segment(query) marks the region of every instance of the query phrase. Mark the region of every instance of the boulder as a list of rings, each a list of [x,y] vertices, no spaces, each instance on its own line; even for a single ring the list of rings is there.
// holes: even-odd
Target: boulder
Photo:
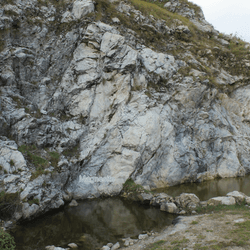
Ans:
[[[230,196],[231,197],[215,197],[208,200],[208,205],[232,205],[236,204],[235,198]]]
[[[149,204],[153,198],[153,195],[150,193],[142,193],[138,195],[139,200],[144,204]]]
[[[76,19],[80,19],[81,18],[89,13],[93,12],[94,10],[94,5],[92,1],[90,0],[76,0],[73,4],[72,14],[73,14]]]
[[[190,193],[182,193],[181,195],[175,198],[179,203],[182,208],[188,208],[192,209],[196,208],[196,207],[200,202],[199,198],[194,194]]]
[[[160,207],[160,209],[161,211],[165,211],[169,213],[174,213],[174,214],[178,213],[178,209],[176,205],[174,204],[176,203],[163,203]]]
[[[159,206],[164,203],[168,201],[169,202],[170,202],[174,199],[173,198],[165,193],[160,193],[158,194],[151,199],[150,204],[154,206]]]
[[[238,191],[234,191],[229,193],[225,196],[230,197],[234,197],[236,201],[236,203],[241,203],[245,200],[247,196],[243,193]]]
[[[148,234],[139,234],[138,239],[141,240],[146,239],[148,236]]]
[[[250,204],[250,197],[246,197],[245,200],[248,205]]]

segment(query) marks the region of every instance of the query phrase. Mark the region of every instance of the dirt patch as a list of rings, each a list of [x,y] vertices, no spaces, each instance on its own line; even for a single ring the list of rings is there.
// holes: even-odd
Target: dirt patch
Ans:
[[[229,210],[227,211],[213,212],[209,214],[190,216],[181,216],[177,218],[175,222],[176,224],[168,227],[163,231],[138,242],[134,245],[121,249],[134,250],[140,249],[153,250],[157,250],[170,249],[174,250],[183,249],[229,249],[231,250],[250,249],[250,210],[234,211],[236,210]]]

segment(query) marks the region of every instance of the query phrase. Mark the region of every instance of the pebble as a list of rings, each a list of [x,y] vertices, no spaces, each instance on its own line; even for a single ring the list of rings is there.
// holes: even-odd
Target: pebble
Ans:
[[[112,246],[111,250],[115,250],[120,248],[120,245],[118,241],[117,243]]]
[[[140,234],[138,237],[139,240],[142,240],[148,237],[148,234]]]
[[[69,204],[69,206],[74,207],[74,206],[78,206],[78,205],[77,201],[73,199]]]
[[[236,223],[241,223],[245,221],[244,219],[238,219],[233,221]]]
[[[105,246],[102,247],[101,250],[110,250],[110,247],[109,247],[105,245]]]
[[[68,246],[71,248],[78,248],[77,244],[73,243],[69,243]]]

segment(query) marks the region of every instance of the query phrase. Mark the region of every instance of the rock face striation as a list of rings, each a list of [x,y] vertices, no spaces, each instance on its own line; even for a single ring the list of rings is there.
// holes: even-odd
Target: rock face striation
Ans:
[[[2,0],[0,6],[0,190],[3,194],[20,193],[20,205],[15,214],[15,219],[26,219],[62,205],[72,199],[82,199],[119,194],[126,180],[130,178],[147,189],[159,188],[187,182],[203,181],[209,179],[242,176],[250,172],[250,110],[249,106],[250,98],[249,76],[250,58],[249,45],[239,39],[221,34],[206,22],[200,8],[184,0],[158,1],[153,4],[146,1],[132,1],[50,0]],[[148,7],[152,11],[153,15],[148,15]]]

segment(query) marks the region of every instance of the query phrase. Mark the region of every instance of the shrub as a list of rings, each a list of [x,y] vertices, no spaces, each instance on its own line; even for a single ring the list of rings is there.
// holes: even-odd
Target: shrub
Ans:
[[[58,162],[60,158],[60,154],[58,152],[52,151],[54,152],[49,152],[51,164],[53,167],[57,167]]]
[[[79,150],[79,145],[74,146],[76,147],[72,147],[63,151],[62,154],[67,157],[68,156],[72,157],[74,156],[78,157],[79,155],[78,148]]]
[[[18,148],[18,149],[28,160],[30,162],[36,167],[36,171],[32,173],[31,180],[36,179],[39,175],[46,174],[48,173],[44,170],[49,164],[48,160],[41,157],[37,154],[40,154],[38,149],[37,149],[35,145],[23,145]]]
[[[1,228],[0,229],[0,249],[3,250],[14,250],[16,246],[14,240],[14,239],[10,234],[6,232]]]
[[[19,194],[18,192],[14,193],[6,193],[3,191],[1,192],[0,193],[0,218],[11,218],[15,211],[17,211],[20,207],[20,203]],[[1,247],[0,249],[1,250]]]
[[[33,200],[28,200],[29,205],[35,204],[39,205],[39,199],[31,199]]]
[[[123,185],[123,191],[129,193],[136,193],[141,191],[144,192],[148,193],[151,192],[145,189],[140,185],[135,183],[134,180],[133,181],[130,177]]]

